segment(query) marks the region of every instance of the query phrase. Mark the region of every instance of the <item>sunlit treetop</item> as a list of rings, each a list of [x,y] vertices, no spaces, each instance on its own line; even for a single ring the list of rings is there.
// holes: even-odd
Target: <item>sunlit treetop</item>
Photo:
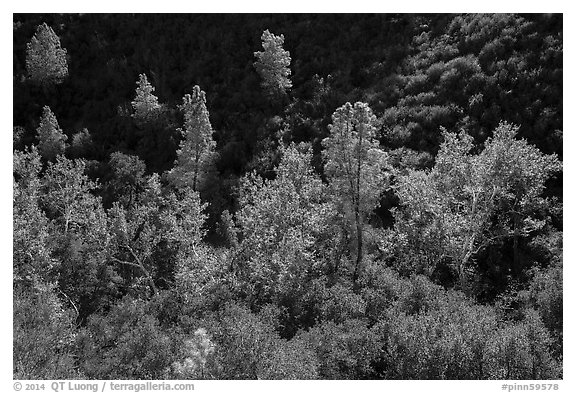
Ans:
[[[26,56],[26,69],[29,76],[32,81],[44,85],[61,83],[68,76],[68,67],[66,57],[66,49],[61,47],[60,40],[51,27],[44,23],[37,27],[37,30],[35,34],[27,45]]]
[[[267,30],[263,32],[261,39],[264,51],[255,52],[254,55],[258,60],[253,64],[262,79],[262,87],[271,95],[283,94],[292,87],[292,83],[290,79],[291,71],[289,67],[291,61],[290,52],[283,49],[284,37],[281,33],[278,37]]]
[[[140,74],[137,82],[136,95],[135,99],[131,103],[134,110],[133,118],[138,122],[145,122],[153,117],[161,106],[158,102],[158,98],[153,93],[155,89],[148,80],[146,74]]]

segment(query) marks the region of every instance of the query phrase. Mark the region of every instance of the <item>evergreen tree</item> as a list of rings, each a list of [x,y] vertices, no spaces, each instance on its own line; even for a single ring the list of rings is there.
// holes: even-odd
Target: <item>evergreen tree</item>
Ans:
[[[35,34],[27,45],[26,56],[26,69],[31,80],[42,85],[61,83],[68,74],[68,69],[66,57],[66,49],[61,48],[60,39],[51,28],[45,23],[39,25]]]
[[[329,127],[330,136],[322,141],[324,147],[325,171],[333,193],[345,221],[352,224],[356,239],[356,262],[354,272],[354,282],[358,277],[359,271],[363,256],[363,222],[365,218],[379,203],[379,198],[385,187],[387,176],[384,170],[387,165],[387,155],[381,150],[375,138],[376,132],[374,124],[376,119],[368,105],[362,102],[358,102],[353,105],[348,103],[337,109],[332,118],[332,123]]]
[[[183,98],[183,103],[179,107],[184,114],[184,129],[180,129],[184,139],[181,141],[174,167],[169,174],[170,181],[179,189],[189,187],[195,191],[200,191],[206,186],[206,182],[214,170],[214,161],[216,157],[215,148],[216,144],[213,138],[213,132],[206,106],[206,101],[205,92],[201,90],[199,86],[194,86],[192,95],[186,94]]]
[[[64,153],[67,137],[60,128],[55,116],[49,107],[45,106],[43,109],[43,114],[41,118],[40,124],[37,129],[38,149],[42,157],[47,160],[52,160],[58,155]]]
[[[153,119],[158,113],[161,106],[158,102],[158,98],[153,93],[155,89],[148,80],[146,74],[140,74],[137,84],[136,95],[135,99],[131,102],[134,112],[133,117],[138,124],[142,124]]]
[[[273,95],[283,94],[292,87],[292,83],[289,77],[291,73],[290,66],[291,59],[290,52],[283,49],[284,35],[277,36],[266,30],[261,37],[264,51],[260,51],[253,53],[258,60],[253,64],[262,79],[262,86],[268,94]]]

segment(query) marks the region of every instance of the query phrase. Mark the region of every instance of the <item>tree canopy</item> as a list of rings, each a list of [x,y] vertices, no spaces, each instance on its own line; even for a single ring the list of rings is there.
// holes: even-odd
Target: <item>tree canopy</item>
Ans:
[[[13,14],[13,372],[16,379],[462,379],[551,380],[563,378],[563,199],[562,102],[563,16],[559,14]]]

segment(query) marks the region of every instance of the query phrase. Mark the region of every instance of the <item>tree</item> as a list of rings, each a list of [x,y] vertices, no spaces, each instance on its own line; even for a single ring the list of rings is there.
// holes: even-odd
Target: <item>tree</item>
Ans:
[[[217,321],[208,321],[206,328],[215,344],[217,349],[209,363],[208,372],[209,378],[226,379],[315,379],[317,375],[317,362],[312,350],[300,340],[294,340],[287,341],[280,338],[273,325],[259,314],[252,313],[247,307],[231,302],[223,307],[217,314]]]
[[[125,296],[105,313],[99,312],[92,315],[89,319],[85,328],[79,331],[77,340],[78,352],[77,363],[88,378],[99,379],[108,377],[115,378],[148,379],[169,379],[171,365],[176,361],[182,342],[174,332],[162,327],[158,318],[153,302],[147,301],[129,296]]]
[[[374,124],[376,119],[368,105],[362,102],[358,102],[353,105],[347,103],[335,111],[332,117],[332,123],[329,127],[330,135],[322,141],[324,148],[325,171],[330,187],[345,220],[354,226],[356,241],[356,260],[353,277],[356,283],[363,257],[363,220],[378,205],[380,195],[384,191],[387,181],[387,175],[385,171],[387,164],[387,155],[381,150],[375,138],[376,132]]]
[[[76,160],[70,160],[60,155],[54,163],[49,163],[48,167],[43,179],[44,192],[42,200],[44,207],[53,219],[57,221],[59,226],[61,226],[63,234],[67,234],[73,227],[81,226],[98,217],[93,215],[98,213],[99,199],[92,195],[91,191],[97,189],[97,184],[89,179],[84,173],[85,169],[85,161],[80,159]],[[97,218],[101,220],[102,216]]]
[[[137,87],[135,100],[131,103],[135,113],[132,116],[138,124],[143,124],[156,117],[161,106],[158,102],[158,98],[153,93],[155,89],[149,82],[145,74],[140,74],[139,79],[136,83]]]
[[[111,167],[113,176],[109,183],[109,187],[113,193],[116,200],[128,209],[130,209],[136,201],[145,187],[146,183],[145,175],[146,169],[145,163],[136,155],[130,155],[120,152],[113,152],[110,156],[109,163]]]
[[[75,309],[81,319],[98,307],[107,305],[111,297],[115,295],[119,278],[108,263],[108,257],[110,238],[106,215],[100,198],[92,193],[98,189],[98,184],[90,180],[85,173],[86,163],[82,159],[71,160],[59,155],[55,162],[49,164],[42,180],[43,194],[41,199],[43,208],[50,219],[50,242],[54,256],[59,260],[58,281],[59,288]]]
[[[83,130],[73,135],[71,145],[69,149],[73,156],[79,158],[84,156],[89,153],[92,142],[92,137],[88,129],[84,128]]]
[[[163,194],[158,174],[147,177],[144,188],[128,208],[115,201],[108,213],[108,218],[111,229],[110,259],[121,266],[129,284],[135,289],[142,285],[150,289],[153,295],[159,294],[158,282],[169,283],[173,280],[178,263],[187,263],[192,259],[199,263],[205,263],[197,255],[197,248],[204,234],[202,227],[205,219],[203,211],[207,205],[201,203],[198,193],[190,190],[188,192]]]
[[[277,36],[266,30],[261,37],[264,51],[260,51],[253,53],[258,60],[253,65],[262,78],[262,86],[268,94],[273,96],[286,94],[284,93],[293,86],[289,78],[291,71],[289,67],[291,62],[290,53],[282,48],[284,41],[284,35]]]
[[[51,28],[45,23],[39,25],[35,34],[27,45],[26,56],[26,68],[31,80],[42,85],[55,84],[61,83],[68,74],[68,69],[66,57],[66,49],[61,48],[60,39]]]
[[[19,285],[15,286],[13,296],[13,377],[20,379],[31,379],[35,378],[46,379],[75,379],[84,377],[77,369],[75,362],[75,340],[77,332],[72,313],[67,311],[58,297],[52,285],[47,285],[43,283],[36,283],[35,287],[27,288]]]
[[[20,126],[14,126],[13,129],[13,149],[18,149],[20,148],[22,143],[22,139],[26,131],[24,127]]]
[[[368,327],[366,322],[358,319],[349,319],[338,325],[331,321],[320,323],[308,330],[299,332],[291,341],[303,341],[305,347],[309,348],[315,352],[319,377],[323,379],[377,379],[373,366],[380,354],[383,343],[376,330]]]
[[[553,26],[561,26],[560,14],[521,15],[515,14],[464,14],[446,18],[428,17],[416,25],[412,48],[417,49],[406,57],[397,74],[372,99],[374,110],[381,109],[383,113],[381,120],[383,135],[388,145],[402,146],[435,154],[441,141],[440,126],[448,128],[464,128],[479,141],[484,141],[502,119],[520,125],[521,135],[546,153],[562,151],[562,115],[560,98],[562,90],[562,35]],[[395,85],[391,92],[389,85]]]
[[[33,146],[26,151],[15,151],[13,158],[14,181],[13,186],[13,277],[14,283],[24,282],[31,283],[42,281],[47,282],[54,282],[57,275],[58,263],[52,256],[49,244],[48,219],[40,207],[40,200],[42,196],[41,183],[39,174],[42,169],[41,159],[36,148]]]
[[[48,106],[44,106],[40,123],[37,129],[38,149],[42,157],[47,160],[53,160],[58,155],[64,153],[66,145],[65,144],[67,137],[60,128],[55,116]]]
[[[174,362],[172,366],[176,375],[181,379],[196,379],[204,376],[204,369],[209,356],[213,354],[215,350],[214,344],[211,341],[209,336],[204,328],[199,328],[194,333],[193,337],[184,341],[185,348],[184,353],[184,359],[179,362]]]
[[[502,121],[494,132],[494,136],[486,141],[484,150],[478,157],[474,166],[484,170],[479,173],[482,184],[477,188],[484,188],[492,186],[497,194],[497,212],[500,218],[496,231],[503,236],[512,237],[513,243],[513,273],[518,273],[521,268],[520,253],[520,242],[531,234],[543,228],[546,224],[551,200],[543,196],[546,186],[546,182],[554,175],[562,170],[562,165],[556,154],[548,155],[544,154],[537,148],[528,144],[525,139],[515,139],[520,127]]]
[[[173,116],[175,111],[158,102],[158,98],[153,93],[155,89],[148,80],[146,74],[140,74],[139,79],[136,83],[137,86],[134,99],[131,103],[133,110],[132,117],[136,126],[134,130],[134,134],[137,154],[144,160],[149,170],[160,173],[166,170],[171,165],[175,158],[175,122]]]
[[[213,131],[210,123],[208,111],[206,107],[206,101],[205,92],[201,90],[199,86],[194,86],[192,95],[186,94],[183,98],[182,105],[178,107],[184,114],[184,129],[180,129],[184,139],[181,141],[174,167],[169,174],[169,178],[174,185],[178,188],[182,188],[189,187],[195,191],[203,190],[206,186],[207,181],[214,172],[214,162],[216,157],[215,148],[216,144],[213,138]]]
[[[463,132],[458,135],[444,131],[444,140],[436,159],[436,164],[431,171],[410,171],[398,179],[396,190],[402,207],[395,213],[399,260],[415,269],[422,269],[429,275],[433,274],[439,263],[448,263],[458,275],[461,286],[465,287],[476,256],[488,247],[508,239],[512,239],[514,255],[512,267],[513,273],[518,273],[520,266],[518,247],[520,240],[542,229],[546,223],[545,213],[549,201],[542,196],[546,181],[562,167],[555,155],[545,155],[525,141],[515,139],[517,127],[502,122],[479,155],[470,154],[474,146],[472,137]]]
[[[293,295],[304,288],[311,270],[319,265],[323,247],[323,234],[329,233],[328,224],[334,214],[334,210],[326,197],[325,189],[320,179],[313,171],[311,164],[312,155],[310,151],[301,152],[293,145],[284,150],[282,159],[276,170],[276,179],[267,181],[254,174],[245,178],[242,185],[240,203],[240,209],[236,215],[237,222],[243,239],[239,247],[240,251],[236,262],[245,269],[246,280],[252,288],[247,293],[260,300]]]

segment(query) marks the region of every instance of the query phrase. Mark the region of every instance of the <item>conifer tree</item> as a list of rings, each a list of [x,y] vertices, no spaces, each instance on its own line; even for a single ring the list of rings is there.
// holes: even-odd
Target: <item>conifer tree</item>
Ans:
[[[136,95],[135,99],[131,103],[135,113],[132,115],[136,122],[141,124],[153,118],[157,113],[161,106],[158,102],[158,98],[153,93],[155,89],[148,80],[146,74],[140,74],[137,84]]]
[[[41,118],[40,124],[37,130],[37,137],[39,142],[38,149],[42,157],[47,160],[52,160],[58,155],[64,153],[67,137],[60,128],[60,127],[55,116],[49,107],[45,106],[43,109],[43,114]]]
[[[68,74],[68,69],[66,57],[66,49],[61,47],[60,40],[51,27],[44,23],[39,25],[35,34],[27,45],[26,58],[26,68],[31,80],[42,85],[55,84],[61,83]]]
[[[332,125],[329,126],[330,136],[323,140],[325,165],[325,172],[344,219],[353,224],[356,241],[356,262],[354,272],[354,282],[358,277],[359,271],[363,256],[363,225],[364,217],[372,211],[378,204],[380,196],[388,179],[384,170],[387,165],[387,155],[380,149],[376,138],[376,130],[374,125],[376,118],[366,103],[358,102],[353,105],[348,103],[337,109],[332,117]]]
[[[194,86],[192,95],[186,94],[183,98],[183,103],[179,108],[184,114],[184,128],[180,130],[183,136],[183,140],[181,141],[174,167],[170,172],[169,177],[170,181],[178,188],[185,188],[189,187],[195,191],[199,191],[206,185],[206,181],[210,174],[214,170],[215,148],[216,144],[213,138],[213,132],[206,106],[206,101],[205,92],[201,90],[199,86]]]
[[[255,52],[254,55],[258,60],[253,64],[262,79],[262,86],[269,95],[281,95],[293,86],[289,76],[291,75],[290,64],[291,60],[290,56],[290,52],[283,49],[284,35],[277,36],[266,30],[261,37],[264,51]]]

